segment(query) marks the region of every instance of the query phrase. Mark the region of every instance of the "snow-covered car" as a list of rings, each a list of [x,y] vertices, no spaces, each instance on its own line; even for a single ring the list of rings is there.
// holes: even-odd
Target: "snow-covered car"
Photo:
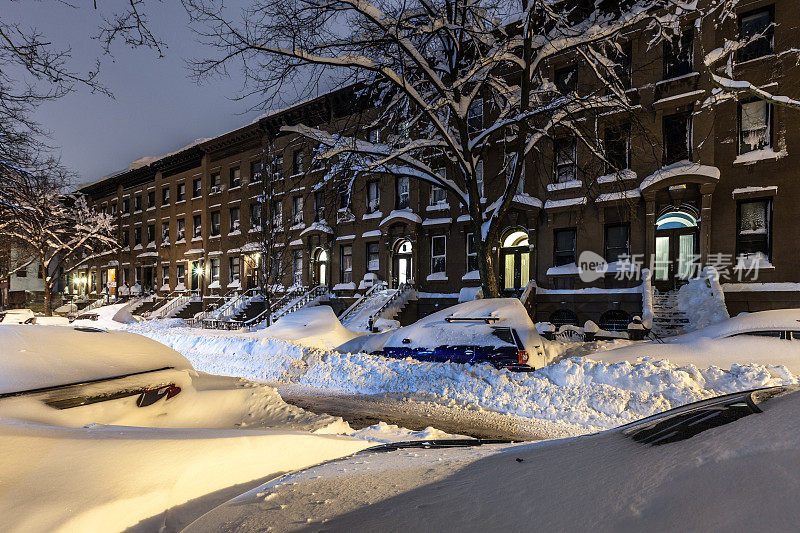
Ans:
[[[83,326],[110,329],[116,329],[125,324],[133,323],[138,321],[137,317],[129,312],[129,303],[123,303],[104,306],[99,307],[78,315],[72,323],[75,326]]]
[[[495,444],[436,441],[379,447],[273,480],[235,498],[195,521],[183,531],[284,531],[298,529],[336,531],[522,531],[702,531],[715,530],[758,531],[794,529],[800,518],[800,484],[800,394],[791,386],[755,390],[697,402],[615,429],[580,438],[525,444]]]
[[[426,361],[474,364],[488,363],[500,368],[522,371],[530,371],[543,366],[547,363],[543,342],[523,305],[515,298],[483,299],[462,303],[434,313],[413,324],[398,329],[388,336],[380,353],[391,358],[413,358]]]
[[[651,341],[589,354],[588,358],[609,363],[628,361],[633,362],[641,358],[664,359],[676,364],[693,364],[704,367],[713,365],[726,368],[739,364],[754,363],[776,366],[781,365],[796,373],[800,372],[800,309],[785,309],[750,313],[731,318],[684,335],[673,337],[662,343]]]
[[[63,326],[70,325],[70,321],[69,318],[61,316],[35,316],[29,323],[37,325],[50,325]]]
[[[35,317],[35,313],[30,309],[12,309],[5,311],[0,322],[1,324],[21,324],[30,323]]]
[[[145,407],[163,398],[169,400],[181,391],[174,371],[192,369],[191,364],[180,354],[155,341],[133,334],[81,327],[75,328],[44,326],[37,328],[21,325],[0,326],[0,344],[3,348],[0,358],[0,402],[15,398],[33,399],[55,409],[65,409],[135,397],[136,407]]]

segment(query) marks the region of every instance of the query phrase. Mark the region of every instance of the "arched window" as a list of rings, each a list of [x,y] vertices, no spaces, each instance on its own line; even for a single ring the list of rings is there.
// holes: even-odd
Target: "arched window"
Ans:
[[[627,327],[631,320],[631,316],[626,312],[622,310],[608,310],[601,315],[599,322],[599,327],[604,330],[609,331],[626,331]]]
[[[670,211],[657,218],[656,225],[657,229],[672,229],[697,227],[697,219],[693,214],[683,211]]]
[[[572,311],[568,309],[560,309],[553,312],[550,316],[550,322],[555,326],[556,330],[563,325],[569,325],[578,326],[578,318],[576,314]]]

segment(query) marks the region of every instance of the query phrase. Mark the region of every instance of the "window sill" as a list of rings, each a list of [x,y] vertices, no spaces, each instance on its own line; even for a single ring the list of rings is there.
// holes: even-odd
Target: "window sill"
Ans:
[[[734,68],[742,67],[746,67],[764,60],[773,60],[777,59],[777,55],[774,51],[768,54],[740,62],[734,61],[733,64]]]
[[[177,200],[175,203],[175,205],[184,203],[187,201],[184,199],[182,200]]]
[[[211,235],[210,234],[209,239],[213,239],[220,238],[221,236],[221,234],[214,234],[216,235]]]
[[[696,72],[691,72],[686,74],[669,78],[656,82],[655,86],[659,86],[679,81],[686,80],[700,76],[700,73],[695,71]]]
[[[762,161],[774,161],[786,156],[787,152],[783,150],[776,153],[773,148],[764,148],[766,149],[755,150],[738,155],[733,161],[733,165],[737,166],[744,165],[752,165]]]
[[[229,192],[241,189],[241,185],[237,185],[229,188],[228,191]]]

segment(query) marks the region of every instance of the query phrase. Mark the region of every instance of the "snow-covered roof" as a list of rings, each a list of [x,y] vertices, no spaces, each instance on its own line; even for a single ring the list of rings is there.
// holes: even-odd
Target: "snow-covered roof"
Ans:
[[[315,231],[331,234],[333,234],[333,229],[324,221],[316,221],[302,231],[300,235],[302,236]]]
[[[701,176],[706,178],[710,181],[718,181],[720,177],[720,171],[717,167],[699,164],[686,160],[684,160],[661,168],[651,175],[643,179],[640,185],[640,190],[645,190],[661,182],[674,178],[684,176]]]

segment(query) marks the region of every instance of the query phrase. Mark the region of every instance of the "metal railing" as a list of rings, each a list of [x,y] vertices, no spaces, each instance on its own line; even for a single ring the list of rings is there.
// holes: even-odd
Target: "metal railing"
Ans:
[[[192,319],[192,326],[207,319],[218,316],[229,308],[234,302],[238,301],[241,295],[239,292],[240,289],[233,289],[224,295],[213,298],[218,298],[222,300],[222,304],[220,305],[204,311],[196,317]]]
[[[217,310],[205,313],[206,316],[200,317],[199,321],[203,329],[238,329],[238,327],[230,327],[232,322],[236,322],[232,318],[238,312],[245,307],[250,300],[260,294],[260,288],[254,288],[246,291],[232,299]]]
[[[189,302],[191,302],[195,295],[189,294],[184,294],[174,298],[168,303],[157,310],[158,312],[155,318],[158,319],[162,319],[169,316],[170,313]]]
[[[326,286],[319,285],[307,291],[294,302],[290,305],[286,306],[275,313],[272,317],[273,322],[286,315],[287,314],[302,308],[312,301],[322,296],[327,293],[328,289]]]
[[[385,281],[380,281],[371,286],[367,291],[339,316],[340,322],[344,322],[347,319],[355,315],[369,300],[375,291],[384,289],[387,285]]]
[[[396,302],[403,296],[408,295],[413,290],[413,286],[409,283],[401,283],[394,293],[373,313],[369,317],[368,321],[371,330],[378,318],[383,318],[383,314]]]

